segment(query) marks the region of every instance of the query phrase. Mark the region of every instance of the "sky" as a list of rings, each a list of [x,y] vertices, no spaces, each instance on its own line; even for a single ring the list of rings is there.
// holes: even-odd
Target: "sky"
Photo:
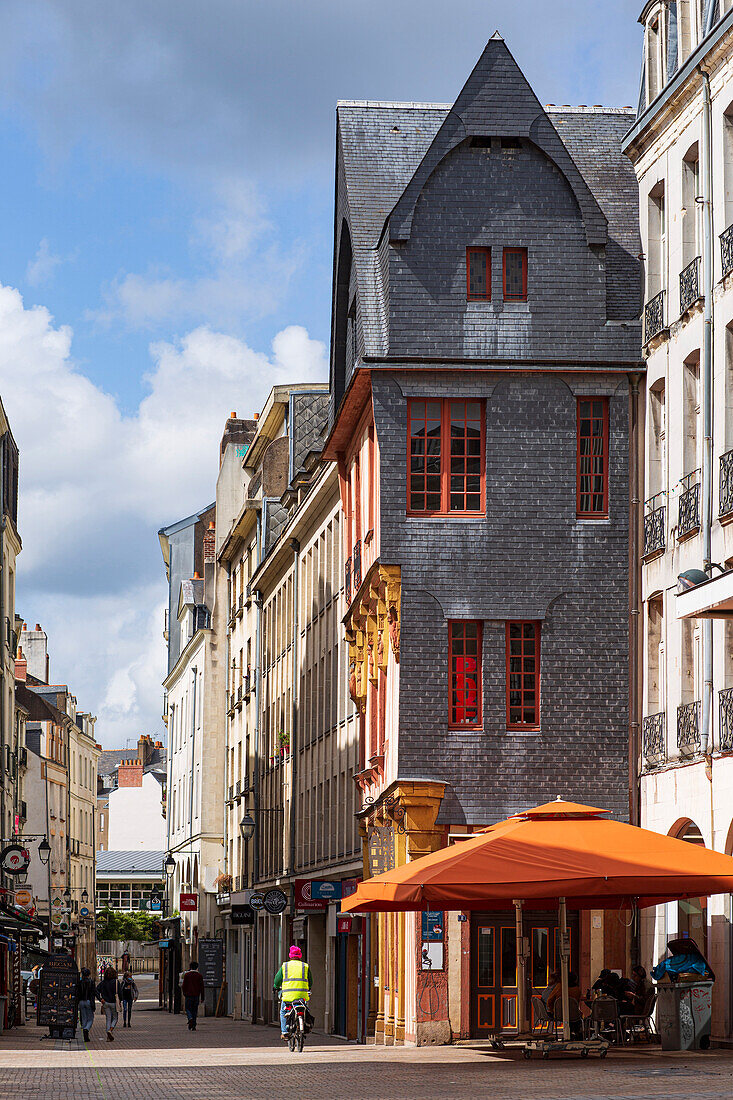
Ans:
[[[2,0],[0,24],[0,391],[21,455],[17,609],[31,626],[40,623],[49,635],[52,680],[67,683],[82,708],[97,715],[97,737],[105,747],[125,747],[144,732],[162,738],[163,613],[167,587],[156,531],[213,500],[220,438],[229,411],[251,417],[277,382],[327,379],[332,264],[335,108],[339,98],[450,102],[456,97],[491,34],[498,29],[543,103],[626,106],[637,100],[641,41],[639,1],[500,4],[487,0],[308,0],[126,0],[122,5],[89,0]]]

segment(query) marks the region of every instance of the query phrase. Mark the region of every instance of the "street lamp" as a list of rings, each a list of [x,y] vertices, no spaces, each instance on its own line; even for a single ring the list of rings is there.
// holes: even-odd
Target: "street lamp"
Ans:
[[[166,875],[171,878],[175,872],[176,866],[176,862],[174,858],[171,853],[169,853],[164,863],[164,870]]]
[[[241,821],[239,826],[242,837],[245,841],[251,840],[255,833],[256,823],[251,813],[247,810]]]
[[[67,885],[67,887],[63,893],[63,897],[65,901],[69,902],[71,899],[71,891],[69,887]]]
[[[83,904],[87,903],[89,899],[89,895],[87,889],[85,888],[82,892],[81,896],[81,900]]]
[[[48,865],[51,853],[51,847],[46,837],[44,836],[39,845],[38,849],[38,853],[40,860],[43,865]]]

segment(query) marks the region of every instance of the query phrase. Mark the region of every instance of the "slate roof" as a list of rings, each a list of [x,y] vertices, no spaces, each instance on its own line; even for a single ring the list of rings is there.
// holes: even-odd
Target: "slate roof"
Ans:
[[[162,868],[166,853],[162,851],[148,850],[113,850],[111,851],[97,851],[96,856],[96,866],[97,872],[106,874],[139,872],[148,873],[157,873],[162,877],[163,873]]]
[[[362,303],[375,312],[371,318],[363,318],[367,354],[380,354],[379,347],[369,345],[382,327],[376,319],[384,313],[377,247],[387,219],[424,158],[440,128],[451,111],[451,105],[441,104],[340,101],[337,108],[341,169],[348,207],[353,256]],[[638,190],[633,166],[621,151],[622,138],[634,120],[634,109],[595,107],[547,108],[546,113],[608,221],[607,270],[608,317],[612,320],[637,320],[640,306],[638,255],[641,249],[638,225]]]

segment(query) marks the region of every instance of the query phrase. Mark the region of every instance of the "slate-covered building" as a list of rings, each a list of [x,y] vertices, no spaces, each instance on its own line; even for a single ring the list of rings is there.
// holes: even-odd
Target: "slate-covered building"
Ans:
[[[605,807],[621,819],[629,813],[629,738],[635,736],[636,702],[629,699],[630,476],[629,437],[642,379],[637,195],[634,174],[620,149],[634,112],[607,108],[543,108],[498,34],[491,39],[454,105],[342,102],[338,106],[330,432],[324,457],[338,462],[343,512],[346,629],[350,645],[350,685],[361,719],[360,810],[366,874],[419,856],[530,805],[563,796]],[[381,1042],[434,1041],[517,1029],[513,914],[475,914],[464,923],[445,913],[428,936],[410,913],[351,922],[362,943],[365,1028]],[[573,920],[573,965],[584,984],[601,965],[627,966],[626,933],[598,913]],[[543,987],[553,963],[555,915],[539,913],[528,922],[532,989]]]

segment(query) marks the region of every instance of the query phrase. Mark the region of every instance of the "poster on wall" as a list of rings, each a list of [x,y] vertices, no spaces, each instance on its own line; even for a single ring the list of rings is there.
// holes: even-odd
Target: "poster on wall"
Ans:
[[[444,971],[444,942],[426,941],[422,945],[421,968],[424,971]]]

